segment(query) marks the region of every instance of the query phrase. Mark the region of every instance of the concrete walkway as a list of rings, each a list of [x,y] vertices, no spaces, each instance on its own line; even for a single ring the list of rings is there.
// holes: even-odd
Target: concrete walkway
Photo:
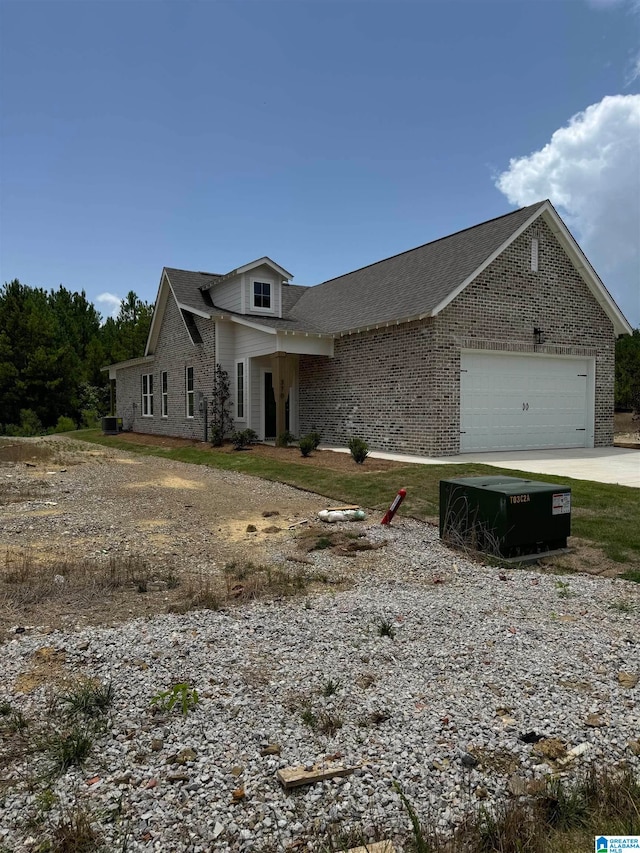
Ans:
[[[417,464],[453,464],[480,463],[501,468],[514,469],[543,475],[547,474],[640,488],[640,450],[607,447],[600,448],[557,450],[517,451],[460,454],[460,455],[441,458],[414,456],[372,451],[369,455],[373,458],[377,458]],[[343,452],[350,452],[344,448],[325,448]]]

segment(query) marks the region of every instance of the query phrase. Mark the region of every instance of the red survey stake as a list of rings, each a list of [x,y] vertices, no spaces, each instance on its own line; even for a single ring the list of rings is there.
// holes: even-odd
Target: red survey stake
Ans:
[[[381,521],[381,524],[389,526],[397,510],[406,496],[406,489],[401,488],[394,499]]]

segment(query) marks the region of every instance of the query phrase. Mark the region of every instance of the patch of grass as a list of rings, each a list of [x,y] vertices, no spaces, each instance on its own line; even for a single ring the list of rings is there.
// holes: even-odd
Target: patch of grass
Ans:
[[[93,826],[89,812],[83,807],[77,805],[65,811],[51,831],[51,846],[43,849],[55,853],[96,853],[100,848],[100,836]]]
[[[321,711],[318,716],[316,729],[321,733],[330,737],[334,735],[343,725],[343,720],[338,714],[327,711]]]
[[[573,781],[557,778],[549,781],[544,791],[532,798],[519,798],[505,801],[492,812],[482,808],[477,814],[470,816],[455,836],[455,850],[472,850],[481,853],[501,853],[505,851],[522,851],[528,853],[546,853],[550,850],[558,850],[570,853],[591,849],[595,835],[634,835],[640,833],[640,783],[630,768],[596,770],[592,768]]]
[[[640,569],[636,570],[635,569],[627,571],[620,575],[621,578],[630,581],[637,583],[640,583]]]
[[[162,576],[162,580],[165,582],[167,589],[171,590],[175,589],[180,585],[180,581],[177,575],[173,571],[169,571]]]
[[[79,682],[60,697],[60,703],[65,709],[69,716],[81,715],[90,718],[96,718],[105,714],[113,703],[115,691],[111,682],[104,684],[88,680]]]
[[[196,464],[204,464],[224,470],[233,470],[260,477],[281,482],[325,496],[333,501],[369,507],[377,512],[386,509],[400,478],[407,491],[401,513],[421,519],[437,517],[439,512],[439,483],[441,479],[502,474],[531,479],[531,473],[479,464],[449,465],[408,465],[388,471],[366,473],[359,464],[347,473],[321,468],[311,468],[292,460],[226,453],[207,446],[176,448],[168,452],[145,444],[145,436],[139,436],[139,443],[102,435],[96,429],[77,432],[77,438],[143,455],[155,455]],[[547,475],[540,478],[547,482],[568,485],[572,488],[572,534],[597,546],[612,560],[627,563],[640,579],[640,526],[636,522],[640,509],[640,491],[634,488]]]
[[[570,588],[570,583],[559,580],[555,582],[555,586],[558,591],[559,597],[564,598],[568,598],[574,596]]]
[[[41,814],[50,812],[59,799],[50,787],[46,787],[37,794],[35,800],[38,811]]]
[[[16,711],[13,711],[6,720],[4,727],[6,731],[12,734],[17,734],[25,731],[28,727],[28,721],[20,710]]]
[[[394,781],[393,785],[400,798],[402,803],[408,814],[411,823],[413,836],[413,844],[415,853],[432,853],[433,848],[426,837],[422,824],[412,805],[402,790],[398,783]]]
[[[310,550],[324,550],[332,547],[332,541],[330,537],[326,536],[319,536],[314,544]]]
[[[76,723],[69,728],[51,733],[46,741],[46,750],[51,766],[51,775],[62,773],[72,766],[81,766],[89,754],[93,745],[93,733],[88,726]]]
[[[74,593],[89,596],[127,587],[137,587],[146,580],[148,570],[145,561],[135,556],[112,556],[105,560],[85,560],[70,556],[58,558],[44,562],[39,561],[31,551],[26,549],[6,552],[4,568],[0,570],[0,591],[11,605],[18,607],[34,605],[44,601],[60,600]]]
[[[630,768],[614,770],[596,770],[592,768],[573,781],[559,778],[551,779],[539,794],[504,800],[491,809],[483,806],[471,811],[465,820],[451,836],[445,837],[437,833],[431,821],[421,819],[413,805],[395,781],[394,786],[408,815],[411,828],[411,838],[405,849],[414,853],[519,853],[548,853],[552,850],[574,853],[592,849],[594,837],[598,835],[634,835],[640,833],[640,783]]]
[[[318,718],[316,714],[312,710],[311,706],[307,706],[303,708],[300,714],[303,723],[310,728],[315,730],[318,725]]]
[[[383,617],[378,623],[377,627],[378,635],[381,637],[387,637],[391,639],[395,639],[396,632],[394,627],[391,621]]]
[[[610,604],[611,608],[623,613],[633,613],[637,608],[637,604],[629,599],[618,599]]]
[[[337,693],[341,686],[341,680],[335,680],[329,677],[324,683],[322,687],[322,695],[327,698]]]

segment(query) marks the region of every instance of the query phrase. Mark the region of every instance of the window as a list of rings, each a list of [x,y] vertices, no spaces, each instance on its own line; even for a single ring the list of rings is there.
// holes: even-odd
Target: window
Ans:
[[[531,243],[531,271],[538,272],[538,237],[533,237]]]
[[[194,417],[194,367],[187,367],[185,371],[186,397],[186,415],[189,419]]]
[[[153,374],[142,374],[142,415],[145,417],[153,417]]]
[[[262,308],[271,311],[271,283],[263,282],[253,281],[253,308]]]
[[[161,416],[166,418],[168,415],[168,375],[166,370],[161,373]]]
[[[236,418],[243,421],[245,417],[244,408],[245,410],[245,366],[244,361],[238,361],[236,364]]]

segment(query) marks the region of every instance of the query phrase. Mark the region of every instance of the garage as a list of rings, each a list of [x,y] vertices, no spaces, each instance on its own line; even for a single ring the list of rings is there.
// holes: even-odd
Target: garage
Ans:
[[[593,359],[532,354],[528,355],[463,351],[461,355],[460,409],[461,419],[460,451],[465,452],[592,447],[594,442]]]

